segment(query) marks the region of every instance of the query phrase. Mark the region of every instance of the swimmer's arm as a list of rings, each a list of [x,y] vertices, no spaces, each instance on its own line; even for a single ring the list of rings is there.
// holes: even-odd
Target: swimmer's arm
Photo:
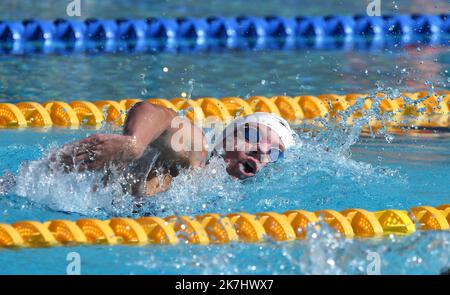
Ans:
[[[97,170],[101,169],[108,163],[124,164],[139,159],[150,144],[156,144],[168,156],[189,162],[194,167],[203,165],[206,160],[207,153],[203,144],[199,152],[187,149],[177,150],[172,147],[171,141],[180,129],[184,129],[179,126],[171,127],[173,119],[178,118],[189,126],[193,127],[187,119],[179,117],[175,112],[167,108],[145,102],[141,102],[134,105],[128,113],[125,122],[124,131],[123,135],[111,134],[97,134],[66,146],[62,150],[60,154],[60,161],[70,166],[79,165],[80,170],[88,169],[91,170]],[[200,141],[204,142],[202,131],[195,127],[193,128],[185,128],[197,136],[184,136],[183,145],[190,146],[196,141]]]
[[[148,145],[154,141],[164,133],[170,126],[172,119],[177,116],[175,112],[169,109],[146,102],[141,102],[136,104],[129,110],[125,123],[123,135],[115,134],[95,134],[77,142],[66,145],[60,152],[59,157],[61,162],[71,167],[75,165],[79,165],[79,170],[96,170],[103,169],[108,163],[125,164],[140,158]]]
[[[134,138],[134,156],[137,158],[141,157],[147,147],[151,144],[157,147],[163,152],[162,156],[171,159],[177,158],[182,162],[186,162],[195,167],[203,166],[206,162],[208,153],[206,146],[206,140],[201,129],[194,126],[187,118],[178,116],[173,110],[146,102],[137,103],[129,112],[125,124],[124,131],[124,135]]]
[[[137,145],[136,154],[137,156],[141,155],[150,144],[162,152],[161,157],[168,162],[178,163],[182,167],[202,167],[206,164],[208,153],[206,144],[206,140],[201,129],[193,125],[187,118],[178,116],[172,110],[157,106],[165,112],[169,112],[168,116],[162,119],[169,119],[169,122],[165,121],[163,125],[168,127],[162,132],[158,131],[156,134],[150,129],[148,124],[154,124],[147,121],[152,110],[148,107],[149,103],[143,103],[134,107],[129,113],[124,132],[125,135],[135,137]],[[153,196],[160,192],[164,192],[169,188],[173,175],[167,174],[160,176],[154,176],[147,179],[146,188],[146,196]]]
[[[141,157],[148,146],[161,136],[165,132],[169,130],[172,121],[177,115],[173,110],[146,102],[141,102],[136,104],[129,110],[125,123],[123,135],[129,137],[132,142],[132,149],[131,153],[136,160]]]

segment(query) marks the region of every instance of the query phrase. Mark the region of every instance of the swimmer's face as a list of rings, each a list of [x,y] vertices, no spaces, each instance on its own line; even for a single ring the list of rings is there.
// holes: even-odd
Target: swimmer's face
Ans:
[[[224,139],[224,150],[223,157],[227,165],[227,173],[232,176],[241,179],[245,179],[254,176],[264,167],[270,163],[278,160],[283,156],[285,148],[279,136],[269,128],[263,125],[255,123],[249,123],[241,127],[232,134]]]

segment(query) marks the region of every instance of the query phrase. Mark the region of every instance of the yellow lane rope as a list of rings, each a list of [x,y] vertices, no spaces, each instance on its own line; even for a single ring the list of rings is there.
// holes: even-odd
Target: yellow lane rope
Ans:
[[[256,112],[269,112],[277,114],[294,124],[309,122],[317,118],[323,118],[327,120],[332,117],[339,119],[339,112],[346,110],[359,100],[365,100],[362,104],[362,111],[369,109],[374,101],[366,95],[353,93],[345,95],[327,94],[316,96],[309,95],[292,97],[284,96],[265,97],[259,96],[253,96],[246,99],[235,97],[213,98],[209,97],[193,99],[177,98],[169,99],[155,98],[147,99],[148,102],[166,107],[178,112],[182,112],[195,123],[202,123],[207,119],[213,118],[226,122],[237,116],[247,115]],[[99,128],[105,121],[115,125],[121,126],[124,122],[126,111],[142,99],[124,99],[120,101],[106,100],[92,102],[86,101],[75,101],[68,103],[57,101],[49,101],[42,104],[36,102],[0,103],[0,128],[21,128],[30,127],[39,128],[54,127],[71,128],[75,129],[81,127]],[[412,126],[434,128],[448,128],[450,124],[450,92],[442,92],[429,95],[426,91],[416,93],[404,93],[396,99],[382,99],[379,104],[380,113],[392,114],[393,120],[387,124],[392,127]],[[355,118],[361,117],[361,108],[357,108],[348,118],[346,123],[351,124]],[[373,120],[368,124],[374,127],[380,126],[380,122]],[[415,103],[405,104],[405,97]]]
[[[88,219],[80,219],[76,221],[60,220],[52,220],[44,222],[30,221],[18,221],[11,225],[0,223],[0,248],[29,247],[43,247],[69,245],[91,245],[95,244],[116,245],[139,245],[160,244],[171,245],[179,243],[206,245],[211,244],[222,244],[232,242],[244,242],[253,243],[262,242],[269,239],[277,241],[289,241],[306,238],[308,229],[318,228],[325,223],[345,238],[378,238],[388,235],[406,235],[411,234],[418,230],[450,230],[450,204],[435,207],[427,206],[412,207],[409,211],[389,209],[375,212],[371,212],[361,209],[348,209],[340,212],[333,210],[323,210],[312,212],[301,210],[291,210],[283,213],[265,212],[254,214],[239,212],[226,215],[208,214],[193,217],[185,216],[169,216],[165,218],[153,217],[144,217],[136,219],[124,218],[112,218],[108,220]]]

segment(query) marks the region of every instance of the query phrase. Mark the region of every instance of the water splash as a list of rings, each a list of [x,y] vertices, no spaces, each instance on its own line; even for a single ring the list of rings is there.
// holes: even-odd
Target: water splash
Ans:
[[[92,216],[109,216],[118,214],[131,215],[134,206],[133,198],[124,192],[120,182],[124,180],[117,176],[111,178],[118,180],[110,182],[107,186],[102,185],[105,176],[105,172],[72,172],[68,173],[64,172],[62,168],[49,161],[49,158],[52,153],[52,148],[50,151],[43,159],[22,164],[20,168],[15,187],[14,192],[17,196],[26,198],[39,204],[43,204],[54,210]]]
[[[0,177],[0,196],[4,196],[14,188],[16,184],[16,176],[10,173],[6,173]]]

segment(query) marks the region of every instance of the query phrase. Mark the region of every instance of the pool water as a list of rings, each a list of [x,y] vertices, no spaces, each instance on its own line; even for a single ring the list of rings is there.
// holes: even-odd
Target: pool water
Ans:
[[[40,158],[44,152],[68,141],[80,138],[91,132],[59,130],[40,132],[26,131],[2,131],[3,140],[0,146],[1,162],[0,170],[17,174],[17,187],[0,198],[1,221],[11,223],[18,220],[78,219],[85,216],[103,218],[114,216],[127,216],[136,217],[148,213],[160,216],[188,214],[273,211],[281,212],[295,208],[313,211],[326,208],[339,210],[358,207],[373,210],[390,208],[405,209],[418,205],[437,205],[449,202],[450,136],[443,134],[432,140],[419,137],[403,137],[389,138],[390,144],[383,138],[363,138],[341,137],[332,143],[323,141],[319,136],[301,135],[302,143],[281,163],[273,165],[254,179],[243,183],[229,178],[224,171],[222,161],[216,158],[206,170],[184,172],[177,178],[169,191],[146,201],[140,211],[134,212],[131,198],[123,195],[119,188],[113,186],[95,193],[90,192],[97,176],[89,173],[79,175],[69,174],[49,175],[39,161],[29,162]],[[256,274],[331,273],[366,273],[368,251],[375,251],[382,256],[382,273],[437,273],[448,265],[450,236],[449,232],[418,232],[408,237],[387,238],[379,240],[344,240],[325,228],[321,231],[311,231],[307,240],[289,243],[235,244],[220,246],[196,246],[190,245],[131,247],[113,246],[64,247],[48,249],[2,250],[3,267],[1,273],[48,273],[65,274],[66,254],[74,251],[80,253],[82,260],[82,272],[86,274],[115,273],[191,274],[195,273]],[[349,150],[342,147],[356,141]],[[4,174],[3,181],[10,176]]]
[[[299,142],[283,161],[270,166],[255,178],[242,182],[230,178],[224,171],[222,159],[213,159],[207,169],[186,171],[176,178],[170,190],[144,202],[137,209],[131,197],[123,194],[118,183],[93,193],[91,188],[101,176],[94,173],[74,174],[48,173],[40,159],[66,142],[82,138],[96,131],[88,130],[0,130],[0,222],[9,223],[19,220],[77,219],[83,217],[108,218],[112,216],[125,216],[187,214],[276,211],[362,208],[373,211],[387,208],[404,209],[420,205],[436,206],[450,202],[450,133],[441,132],[432,137],[380,135],[376,137],[361,137],[357,126],[347,129],[340,126],[332,126],[313,134],[297,129]],[[450,47],[417,45],[403,49],[370,51],[231,51],[223,53],[169,54],[38,56],[20,57],[0,56],[0,101],[16,102],[26,100],[45,101],[50,99],[81,100],[163,97],[175,97],[185,93],[190,97],[214,96],[287,95],[361,92],[365,93],[375,89],[401,91],[428,90],[432,86],[439,90],[449,90]],[[368,254],[373,251],[380,255],[382,274],[436,274],[450,266],[450,232],[419,232],[407,237],[390,237],[378,240],[342,239],[324,226],[320,231],[310,231],[307,240],[283,243],[240,244],[201,246],[190,245],[133,247],[117,246],[58,247],[41,249],[1,250],[2,274],[66,274],[68,252],[81,253],[82,274],[365,274],[369,265]],[[288,8],[296,1],[288,1],[289,5],[277,5],[277,1],[268,1],[261,11],[252,1],[231,1],[230,5],[209,5],[210,1],[169,1],[154,3],[149,0],[128,8],[125,1],[86,1],[88,16],[105,17],[120,17],[125,10],[132,18],[153,15],[169,17],[182,15],[203,16],[208,15],[273,14],[286,16],[337,13],[347,14],[364,13],[363,1],[342,1],[356,5],[346,5],[331,1],[319,8],[312,4],[296,11]],[[65,10],[32,1],[1,1],[0,18],[20,19],[32,16],[51,19],[64,16]],[[385,11],[407,13],[417,11],[423,1],[395,1],[397,6],[386,4]],[[434,1],[430,13],[448,12],[448,2]],[[18,184],[7,190],[5,183],[13,178]],[[101,132],[114,132],[105,127]]]
[[[435,86],[442,90],[448,89],[450,74],[449,70],[450,60],[449,47],[434,46],[430,47],[418,45],[404,50],[384,50],[372,52],[344,51],[261,51],[257,53],[250,51],[216,53],[178,54],[161,53],[154,55],[106,55],[34,56],[15,58],[0,55],[0,101],[13,101],[33,100],[42,102],[52,99],[68,101],[77,100],[88,100],[161,97],[166,98],[179,97],[184,93],[193,97],[215,97],[234,96],[245,97],[253,95],[317,95],[327,93],[366,93],[378,84],[406,91],[428,90],[427,81],[432,81]]]

